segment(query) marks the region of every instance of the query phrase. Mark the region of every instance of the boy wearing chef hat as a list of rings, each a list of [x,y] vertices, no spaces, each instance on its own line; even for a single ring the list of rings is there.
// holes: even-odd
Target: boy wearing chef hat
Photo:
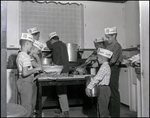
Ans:
[[[57,33],[55,32],[53,32],[49,34],[49,38],[50,40],[54,37],[58,37]]]
[[[26,48],[25,44],[28,43],[29,44],[27,48],[27,53],[29,53],[32,47],[32,45],[34,41],[33,36],[28,33],[22,33],[21,38],[19,42],[19,43],[22,49],[25,45]]]
[[[87,63],[89,64],[92,63],[92,67],[98,67],[99,66],[99,63],[96,60],[97,59],[97,56],[96,56],[97,55],[97,50],[98,48],[104,48],[106,46],[104,45],[104,37],[101,38],[97,38],[93,41],[96,49],[95,51],[93,51],[93,53],[88,57],[88,59],[86,60],[86,63]],[[79,66],[79,67],[77,67],[75,72],[79,72],[79,73],[86,73],[86,69]],[[93,60],[92,62],[91,60]],[[92,59],[93,58],[93,59]]]
[[[102,38],[97,38],[94,40],[94,44],[97,50],[99,48],[104,48],[105,47],[104,42],[104,37],[100,37]]]
[[[53,63],[57,65],[63,65],[63,69],[61,73],[61,75],[68,76],[69,70],[69,59],[67,49],[67,47],[65,43],[59,40],[59,37],[56,32],[53,32],[49,34],[49,40],[46,42],[47,46],[51,51],[52,48],[52,56],[53,54],[52,59]],[[67,95],[67,86],[56,86],[57,96],[58,94],[60,106],[62,112],[59,113],[61,114],[54,116],[57,117],[69,117],[69,105]]]
[[[91,93],[91,91],[94,87],[98,85],[99,92],[98,99],[98,112],[99,117],[110,117],[108,107],[109,102],[109,98],[111,94],[111,91],[109,86],[111,71],[110,67],[108,62],[109,60],[112,56],[113,52],[110,51],[106,49],[100,48],[98,48],[97,53],[98,61],[101,65],[102,64],[97,73],[91,80],[91,81],[87,86],[85,90],[88,97],[92,97],[90,91]]]
[[[30,34],[26,33],[22,33],[22,35],[20,41],[21,48],[19,54],[17,55],[16,62],[19,73],[19,79],[17,81],[18,92],[20,93],[21,100],[21,104],[26,110],[27,108],[27,112],[25,116],[26,117],[30,117],[33,111],[32,110],[33,101],[36,96],[33,96],[33,91],[34,93],[32,86],[33,88],[33,83],[34,73],[40,72],[38,71],[41,70],[41,67],[32,68],[31,58],[30,58],[29,54],[33,45],[34,39],[33,41],[33,36]]]
[[[33,40],[34,39],[38,41],[40,36],[40,32],[36,27],[32,27],[34,28],[27,29],[27,32],[31,34],[33,36]]]
[[[116,39],[117,35],[117,28],[115,27],[111,27],[113,28],[105,28],[105,36],[107,39],[109,43],[109,44],[113,42],[113,39]]]
[[[120,44],[118,43],[117,38],[117,29],[116,27],[112,27],[110,28],[105,28],[104,30],[105,34],[105,38],[106,37],[108,41],[108,45],[106,46],[106,50],[107,49],[113,52],[113,54],[112,58],[111,58],[109,63],[111,67],[111,72],[112,72],[110,80],[110,84],[109,85],[111,89],[112,94],[111,94],[109,106],[109,110],[111,117],[120,117],[120,94],[118,89],[119,87],[119,78],[120,68],[118,67],[120,63],[121,63],[123,59],[122,58],[122,48]]]
[[[40,42],[35,40],[32,47],[31,51],[29,55],[31,56],[31,59],[33,67],[36,67],[41,66],[41,62],[39,57],[38,54],[40,54],[43,49],[43,44]]]
[[[40,67],[41,67],[41,61],[39,55],[41,52],[43,48],[43,44],[40,42],[35,40],[33,43],[33,46],[32,46],[30,54],[29,54],[31,58],[31,61],[33,68]],[[33,100],[32,111],[33,111],[32,115],[34,115],[34,113],[36,102],[37,90],[36,81],[34,81],[33,84],[33,91],[34,91],[32,95],[33,95]],[[37,74],[36,72],[34,76],[38,75]]]
[[[100,48],[105,48],[105,41],[104,37],[100,37],[102,38],[97,38],[93,41],[94,43],[94,45],[96,49],[94,52],[93,50],[93,53],[87,58],[86,63],[92,63],[92,67],[98,67],[99,65],[97,61],[96,62],[97,57],[97,49]],[[78,68],[77,67],[77,69],[78,69]]]

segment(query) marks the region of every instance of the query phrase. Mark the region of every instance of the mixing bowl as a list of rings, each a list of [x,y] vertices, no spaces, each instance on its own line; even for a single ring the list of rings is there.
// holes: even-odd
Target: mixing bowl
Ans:
[[[42,67],[44,72],[45,71],[46,73],[50,73],[51,72],[52,73],[53,72],[58,74],[58,76],[61,72],[63,68],[63,66],[61,65],[47,66],[49,65],[43,65]]]
[[[92,89],[90,89],[90,92],[91,96],[89,97],[98,97],[99,93],[99,90],[98,85],[94,85],[96,86]],[[86,86],[89,84],[92,78],[93,77],[90,76],[86,77]]]

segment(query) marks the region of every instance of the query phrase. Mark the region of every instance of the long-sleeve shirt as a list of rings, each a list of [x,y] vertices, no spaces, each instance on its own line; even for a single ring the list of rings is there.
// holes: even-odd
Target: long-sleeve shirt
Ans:
[[[107,49],[113,52],[112,58],[110,60],[109,64],[112,65],[119,65],[120,62],[122,62],[122,49],[121,45],[117,42],[116,43],[107,45],[106,48]]]
[[[92,89],[96,84],[101,85],[109,85],[110,80],[111,70],[109,65],[108,62],[104,62],[101,66],[99,70],[96,75],[92,78],[91,82],[88,84],[87,88]]]
[[[59,65],[63,65],[63,68],[62,73],[68,73],[69,71],[69,61],[67,49],[66,44],[61,41],[58,41],[54,43],[51,45],[51,44],[48,40],[46,43],[48,48],[51,50],[52,50],[52,59],[54,64]]]

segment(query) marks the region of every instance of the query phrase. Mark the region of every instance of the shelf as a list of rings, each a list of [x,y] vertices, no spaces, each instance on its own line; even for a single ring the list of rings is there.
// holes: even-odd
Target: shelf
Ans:
[[[133,48],[122,49],[122,51],[136,51],[137,49],[137,47],[133,47]]]
[[[18,50],[19,52],[19,48],[5,48],[8,50]]]
[[[97,49],[80,49],[79,52],[82,51],[93,51]]]
[[[83,105],[84,104],[84,100],[80,98],[76,99],[70,99],[68,100],[69,104],[69,106],[74,105]],[[43,107],[58,107],[58,101],[57,100],[53,100],[47,99]]]
[[[136,51],[137,49],[137,47],[134,47],[130,48],[122,49],[122,51]],[[80,49],[79,52],[88,51],[95,51],[97,49]]]

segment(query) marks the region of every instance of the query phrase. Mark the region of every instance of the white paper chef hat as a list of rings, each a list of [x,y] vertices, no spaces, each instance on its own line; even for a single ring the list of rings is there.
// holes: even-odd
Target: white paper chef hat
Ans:
[[[115,27],[111,27],[113,28],[105,28],[105,34],[113,34],[117,33],[117,28]]]
[[[101,48],[98,48],[97,53],[98,54],[108,58],[112,58],[111,57],[113,53],[114,52],[112,52],[109,50]]]
[[[103,42],[104,41],[104,37],[100,38],[97,38],[93,41],[97,43],[99,42]]]
[[[33,41],[33,36],[31,34],[27,33],[22,33],[20,41],[21,40],[25,40],[32,41],[33,43],[34,39]]]
[[[57,36],[56,32],[53,32],[49,34],[49,38],[51,39],[52,38],[55,36]]]
[[[35,40],[33,44],[33,45],[39,49],[39,50],[43,50],[43,48],[44,48],[42,43],[38,41]]]
[[[34,34],[39,32],[39,31],[36,27],[32,27],[34,28],[27,29],[27,32],[31,34]]]

